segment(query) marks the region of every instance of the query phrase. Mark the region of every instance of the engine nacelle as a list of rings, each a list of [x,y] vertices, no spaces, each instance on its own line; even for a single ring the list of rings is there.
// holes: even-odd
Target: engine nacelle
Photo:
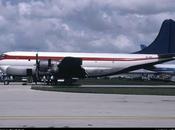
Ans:
[[[58,70],[58,66],[59,62],[57,61],[51,61],[50,59],[48,60],[40,60],[39,63],[39,71],[42,72],[47,72],[51,73],[52,72],[56,72]]]
[[[39,63],[39,71],[45,72],[48,71],[49,67],[49,65],[48,60],[40,60]]]

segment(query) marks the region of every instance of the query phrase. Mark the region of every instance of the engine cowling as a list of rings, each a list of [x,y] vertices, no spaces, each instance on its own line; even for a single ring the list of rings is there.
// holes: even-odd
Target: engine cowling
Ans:
[[[40,72],[47,72],[51,73],[52,72],[56,72],[58,70],[58,66],[59,62],[57,61],[51,61],[50,59],[48,60],[40,60],[39,63],[39,67],[38,67]]]

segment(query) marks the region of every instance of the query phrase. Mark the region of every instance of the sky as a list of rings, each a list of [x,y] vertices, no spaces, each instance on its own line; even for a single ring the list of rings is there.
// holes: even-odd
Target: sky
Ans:
[[[149,45],[154,40],[158,33],[162,22],[166,19],[175,19],[175,0],[0,0],[0,52],[15,51],[51,51],[60,52],[88,52],[111,53],[131,53],[140,50],[140,44]]]

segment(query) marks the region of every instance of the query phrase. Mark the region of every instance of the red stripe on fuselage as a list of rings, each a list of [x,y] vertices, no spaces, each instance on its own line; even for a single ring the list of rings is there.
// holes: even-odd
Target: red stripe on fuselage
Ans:
[[[107,58],[91,57],[79,57],[84,61],[136,61],[143,60],[158,59],[156,58]],[[6,59],[19,60],[17,59],[22,60],[36,60],[36,56],[17,56],[7,55],[3,55],[5,56],[1,57],[1,60]],[[56,60],[58,61],[64,59],[64,57],[54,56],[56,57],[52,56],[38,56],[38,59],[41,60],[49,60],[47,59]],[[67,57],[66,55],[65,57]]]

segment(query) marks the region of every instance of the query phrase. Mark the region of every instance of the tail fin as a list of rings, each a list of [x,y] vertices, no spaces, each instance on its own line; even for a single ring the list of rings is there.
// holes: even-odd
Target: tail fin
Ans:
[[[134,53],[145,54],[164,54],[175,53],[175,21],[171,20],[170,18],[169,20],[165,20],[162,25],[159,33],[155,40],[147,47],[142,49],[141,51],[136,52]]]

